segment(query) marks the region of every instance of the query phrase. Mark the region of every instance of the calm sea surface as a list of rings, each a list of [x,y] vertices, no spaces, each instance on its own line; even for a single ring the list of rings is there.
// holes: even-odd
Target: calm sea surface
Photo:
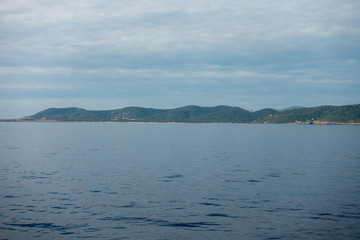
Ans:
[[[358,239],[360,235],[360,126],[269,125],[231,124],[77,123],[0,123],[0,239],[209,239]]]

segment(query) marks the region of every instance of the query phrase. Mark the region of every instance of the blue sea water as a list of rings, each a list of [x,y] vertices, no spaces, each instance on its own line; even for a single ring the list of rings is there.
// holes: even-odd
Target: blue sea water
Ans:
[[[271,125],[261,124],[189,124],[117,123],[0,123],[0,239],[315,239],[358,239],[360,235],[360,126]]]

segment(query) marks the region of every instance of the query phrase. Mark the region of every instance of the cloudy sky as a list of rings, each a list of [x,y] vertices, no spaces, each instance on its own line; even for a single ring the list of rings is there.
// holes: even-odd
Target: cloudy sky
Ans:
[[[0,118],[16,118],[33,114],[46,108],[75,106],[93,110],[121,108],[127,106],[170,108],[193,104],[203,106],[229,105],[255,110],[267,107],[280,108],[296,105],[305,106],[360,104],[360,0],[236,0],[78,0],[74,1],[22,0],[0,0]]]

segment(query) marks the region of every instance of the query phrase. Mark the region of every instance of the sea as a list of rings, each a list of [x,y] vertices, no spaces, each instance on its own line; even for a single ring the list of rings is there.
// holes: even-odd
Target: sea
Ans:
[[[360,125],[227,124],[132,123],[26,122],[1,122],[0,127],[0,239],[192,239],[201,240],[224,239],[228,240],[249,239],[360,239]]]

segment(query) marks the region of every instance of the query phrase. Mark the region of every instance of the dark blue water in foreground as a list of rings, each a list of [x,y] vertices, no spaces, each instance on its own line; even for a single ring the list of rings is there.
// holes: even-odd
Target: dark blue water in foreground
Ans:
[[[357,239],[360,235],[360,126],[262,125],[234,124],[167,124],[85,123],[0,123],[0,239],[203,239]]]

